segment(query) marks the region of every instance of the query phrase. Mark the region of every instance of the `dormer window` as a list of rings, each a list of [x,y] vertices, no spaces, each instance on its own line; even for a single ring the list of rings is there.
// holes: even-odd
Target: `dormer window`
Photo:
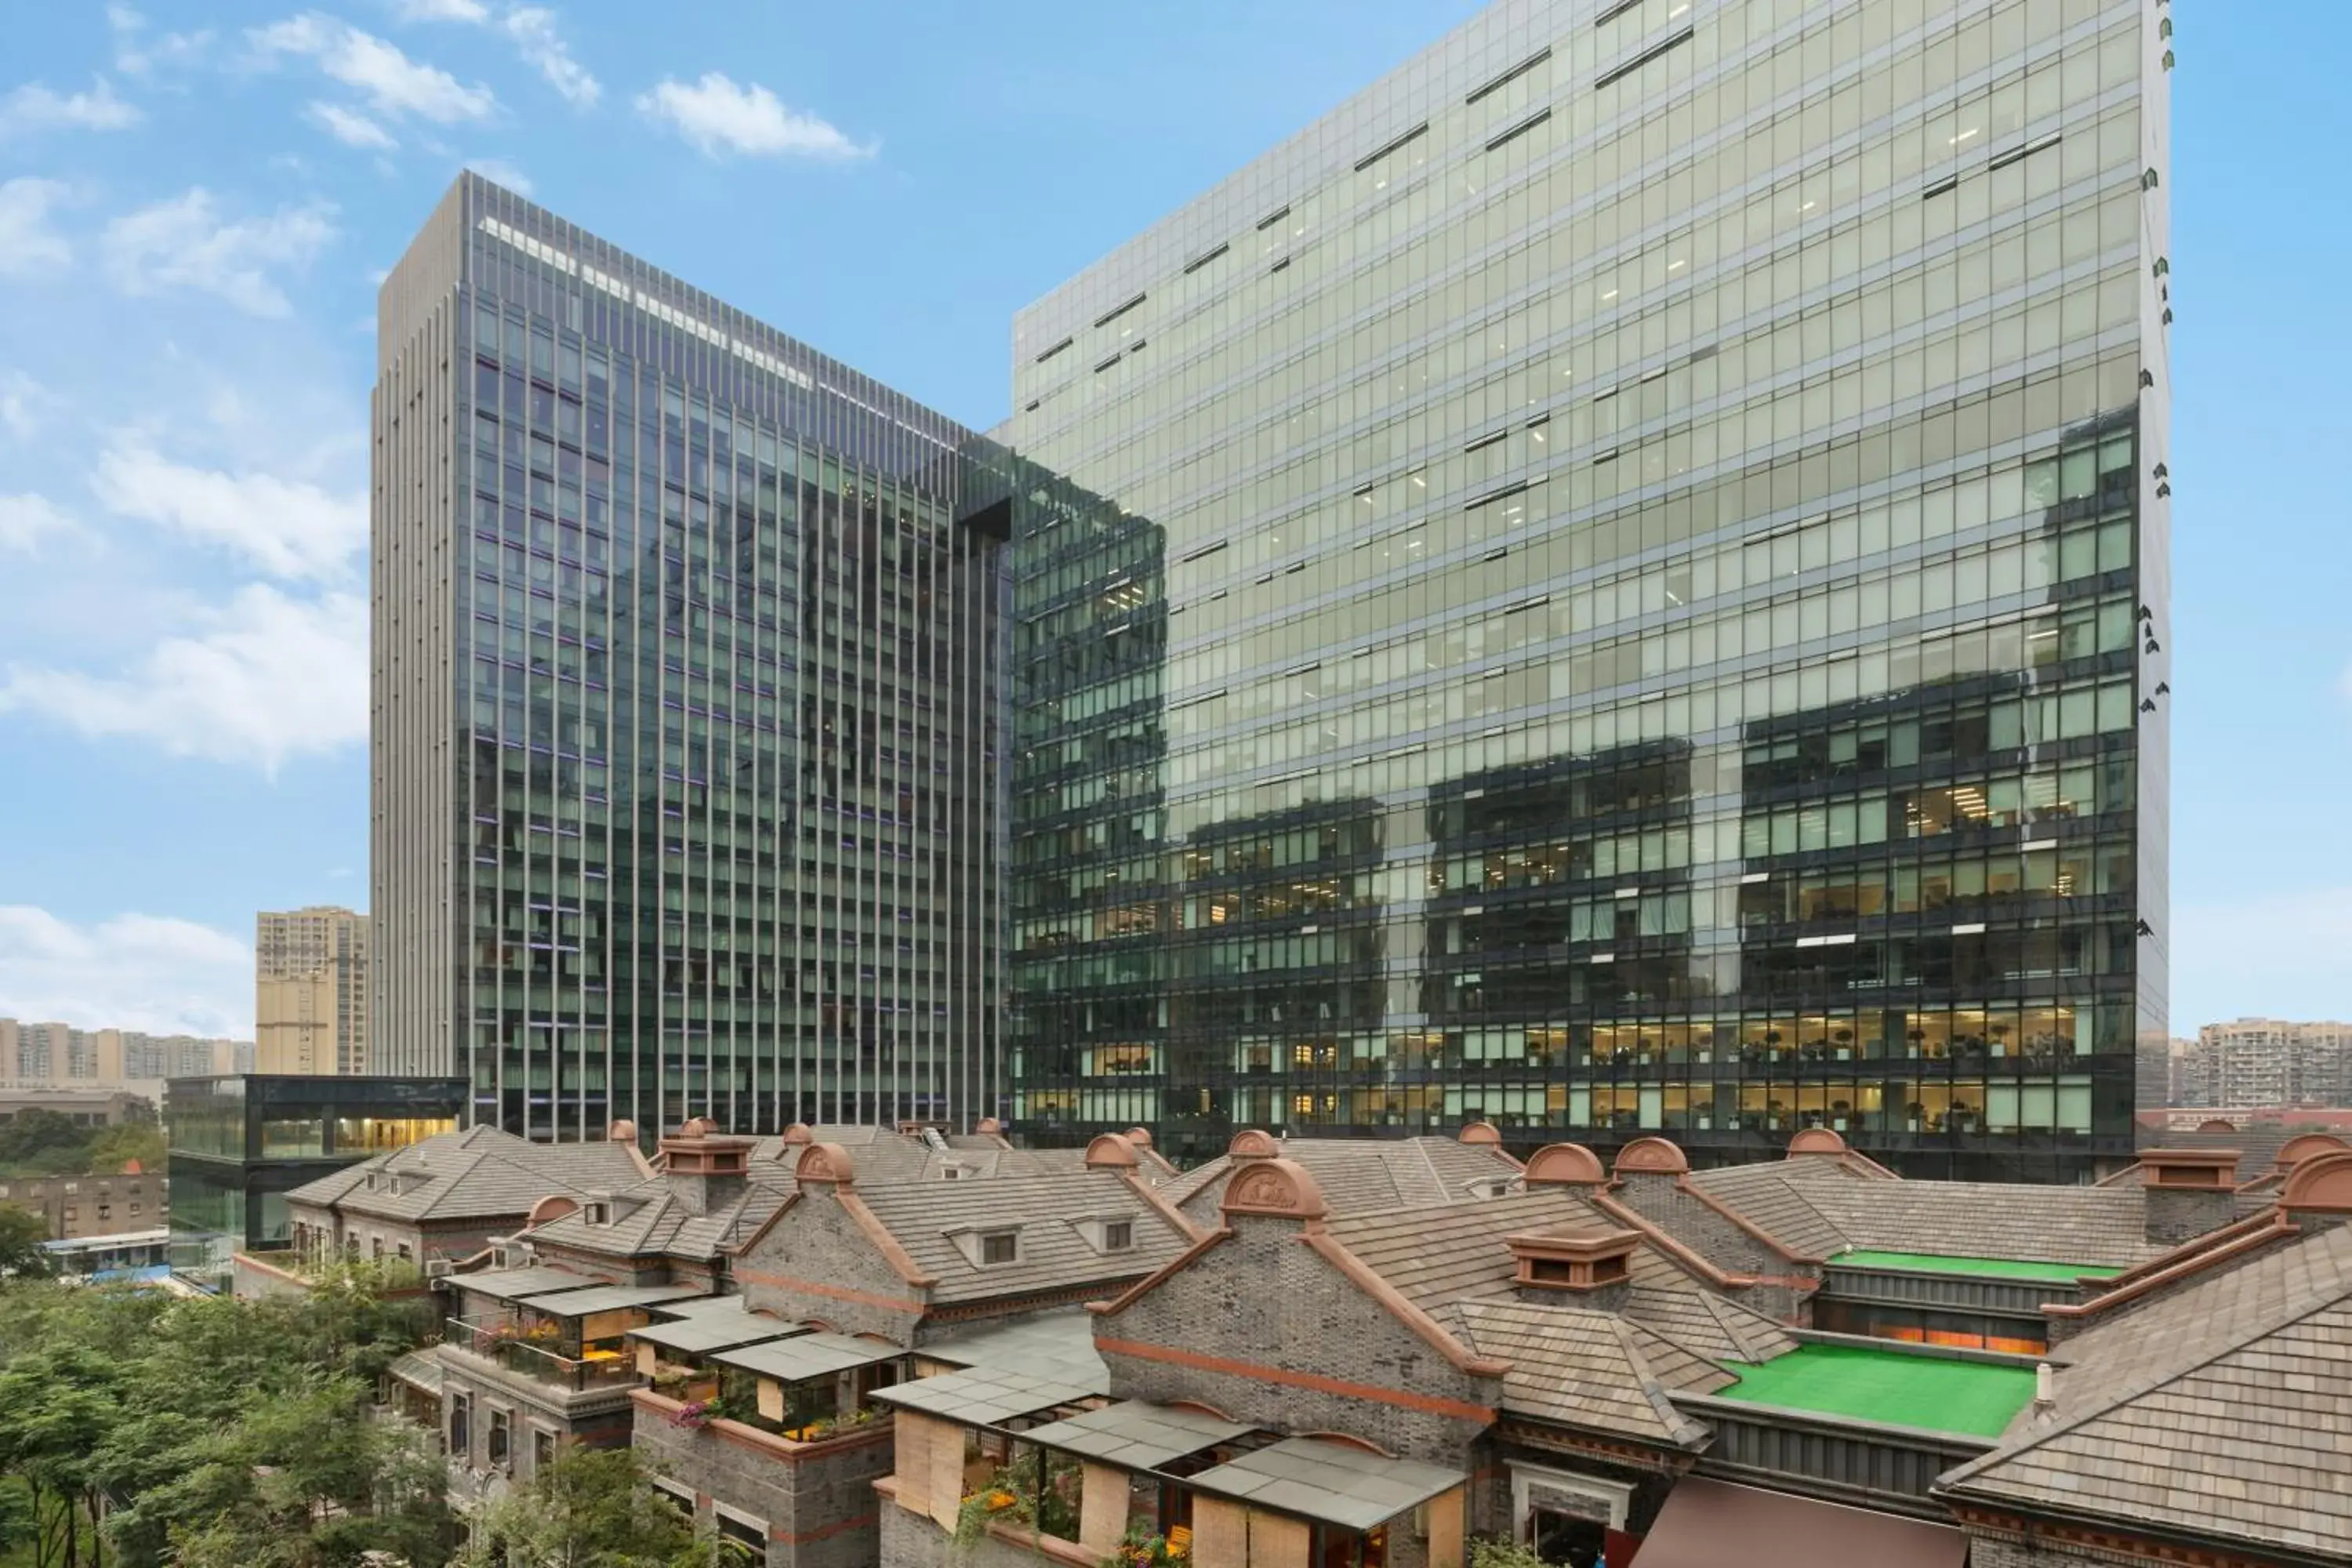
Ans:
[[[982,1234],[980,1237],[980,1261],[984,1265],[1009,1264],[1017,1259],[1017,1232],[1005,1231]]]
[[[593,1201],[586,1204],[583,1208],[585,1222],[593,1226],[611,1224],[611,1207],[608,1202]]]
[[[1133,1215],[1115,1213],[1111,1215],[1095,1215],[1075,1218],[1070,1223],[1090,1247],[1099,1255],[1132,1251],[1135,1242]]]
[[[940,1175],[943,1180],[961,1180],[969,1177],[974,1173],[971,1168],[959,1163],[948,1163],[940,1166]]]

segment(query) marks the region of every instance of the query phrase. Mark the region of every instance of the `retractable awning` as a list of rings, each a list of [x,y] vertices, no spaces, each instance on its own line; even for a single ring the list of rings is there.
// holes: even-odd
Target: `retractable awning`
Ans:
[[[1955,1528],[1752,1488],[1701,1479],[1685,1479],[1675,1487],[1639,1551],[1640,1568],[1717,1568],[1735,1563],[1741,1568],[1819,1568],[1822,1563],[1869,1564],[1871,1568],[1961,1568],[1969,1549],[1966,1533]]]

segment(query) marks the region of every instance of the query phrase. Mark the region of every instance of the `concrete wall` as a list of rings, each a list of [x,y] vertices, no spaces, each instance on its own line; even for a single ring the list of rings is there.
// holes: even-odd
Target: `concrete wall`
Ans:
[[[674,1426],[669,1417],[674,1403],[646,1394],[635,1403],[633,1445],[650,1469],[695,1490],[698,1516],[711,1519],[719,1504],[765,1525],[768,1536],[767,1568],[871,1568],[878,1551],[877,1515],[882,1501],[871,1483],[893,1468],[893,1433],[887,1420],[828,1442],[802,1446],[763,1441],[765,1435],[734,1422],[719,1422],[696,1429]]]
[[[1097,1332],[1118,1398],[1203,1402],[1234,1418],[1295,1434],[1330,1431],[1367,1438],[1397,1454],[1466,1469],[1469,1450],[1500,1398],[1500,1379],[1472,1376],[1299,1239],[1299,1224],[1286,1219],[1234,1215],[1232,1236],[1119,1313],[1097,1319]],[[1126,1352],[1110,1342],[1129,1342],[1174,1353],[1175,1360]]]

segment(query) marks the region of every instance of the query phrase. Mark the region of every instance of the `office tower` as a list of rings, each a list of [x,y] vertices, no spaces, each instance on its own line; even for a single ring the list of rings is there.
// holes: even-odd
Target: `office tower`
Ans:
[[[1040,1138],[1151,1121],[1178,1151],[1213,1148],[1237,1123],[1332,1131],[1442,1129],[1484,1116],[1523,1142],[1669,1132],[1703,1162],[1779,1151],[1794,1127],[1822,1122],[1906,1173],[2068,1180],[2130,1158],[2135,1040],[2165,1038],[2168,9],[2139,0],[1506,0],[1019,314],[1011,444],[1108,503],[1083,527],[1050,509],[1015,518],[1014,1113]]]
[[[266,1074],[351,1074],[369,1071],[368,1019],[369,932],[367,917],[339,907],[311,907],[287,912],[263,911],[257,916],[257,1056]]]
[[[968,431],[473,174],[446,195],[382,289],[374,416],[372,785],[376,1070],[469,1079],[471,1119],[535,1138],[600,1137],[616,1117],[652,1131],[702,1113],[738,1131],[811,1121],[973,1116],[981,1085],[1000,1082],[995,685],[1004,582],[999,525],[959,522],[954,502]]]

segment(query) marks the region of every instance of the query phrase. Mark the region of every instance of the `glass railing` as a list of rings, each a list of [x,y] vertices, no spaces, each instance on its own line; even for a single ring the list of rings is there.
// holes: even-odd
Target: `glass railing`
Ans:
[[[588,1351],[578,1356],[564,1355],[561,1338],[509,1319],[446,1319],[444,1343],[495,1362],[514,1372],[553,1385],[577,1392],[633,1386],[642,1382],[633,1358],[624,1350]]]

